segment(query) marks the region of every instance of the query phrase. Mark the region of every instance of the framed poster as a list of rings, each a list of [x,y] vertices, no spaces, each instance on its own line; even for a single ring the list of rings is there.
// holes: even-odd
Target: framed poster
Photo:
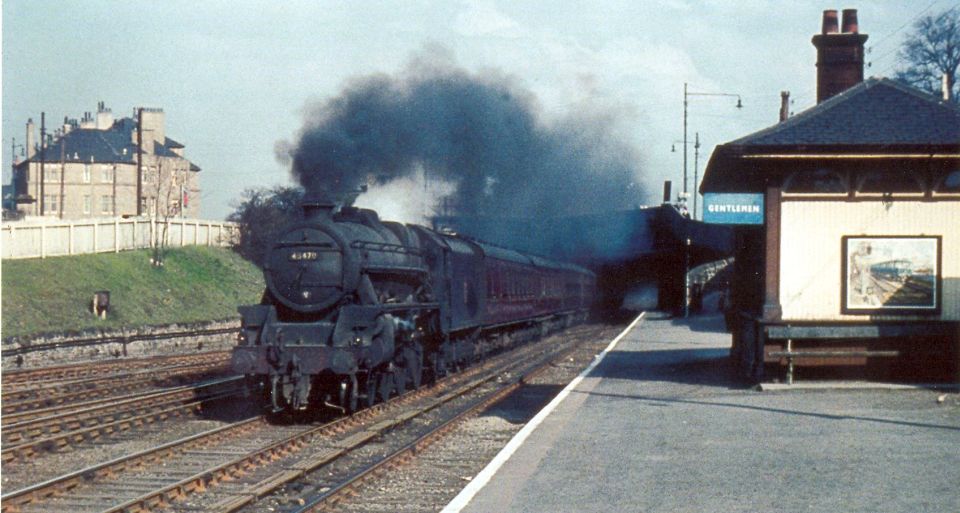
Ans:
[[[936,314],[940,312],[941,294],[941,236],[843,236],[842,241],[842,314],[914,314],[923,313]]]

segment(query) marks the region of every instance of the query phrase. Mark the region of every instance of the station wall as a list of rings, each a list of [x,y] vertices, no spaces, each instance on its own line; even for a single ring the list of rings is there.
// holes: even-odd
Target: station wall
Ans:
[[[792,200],[786,196],[781,203],[780,284],[780,299],[783,321],[851,321],[916,319],[960,321],[960,201],[930,201],[897,199],[885,202],[880,201]],[[844,236],[921,236],[941,235],[941,307],[938,315],[919,314],[897,315],[879,314],[867,315],[843,313],[842,282],[848,278],[844,276],[842,241]]]

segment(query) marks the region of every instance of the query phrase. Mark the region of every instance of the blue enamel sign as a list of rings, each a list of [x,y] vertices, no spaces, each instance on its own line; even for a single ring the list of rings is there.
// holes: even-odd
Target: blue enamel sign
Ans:
[[[707,223],[722,224],[736,224],[761,225],[764,221],[764,195],[760,193],[753,194],[747,193],[705,193],[703,199],[703,221]]]

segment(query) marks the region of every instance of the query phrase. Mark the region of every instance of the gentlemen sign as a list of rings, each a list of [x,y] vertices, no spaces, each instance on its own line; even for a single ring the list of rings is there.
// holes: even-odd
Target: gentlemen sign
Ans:
[[[759,225],[764,223],[764,195],[760,193],[753,194],[743,193],[705,193],[703,200],[703,221],[707,223],[722,224],[736,224]]]

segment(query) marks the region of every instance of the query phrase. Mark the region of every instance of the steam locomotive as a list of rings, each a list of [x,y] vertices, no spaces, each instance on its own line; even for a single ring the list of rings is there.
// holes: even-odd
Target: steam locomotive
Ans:
[[[232,354],[233,371],[249,376],[269,412],[292,412],[329,407],[348,413],[452,372],[500,346],[544,333],[549,328],[567,326],[585,319],[594,296],[595,276],[588,270],[415,225],[381,221],[375,211],[350,207],[337,208],[328,201],[308,200],[303,202],[303,220],[283,231],[269,251],[263,266],[266,286],[260,305],[239,306],[242,322],[240,339]]]

